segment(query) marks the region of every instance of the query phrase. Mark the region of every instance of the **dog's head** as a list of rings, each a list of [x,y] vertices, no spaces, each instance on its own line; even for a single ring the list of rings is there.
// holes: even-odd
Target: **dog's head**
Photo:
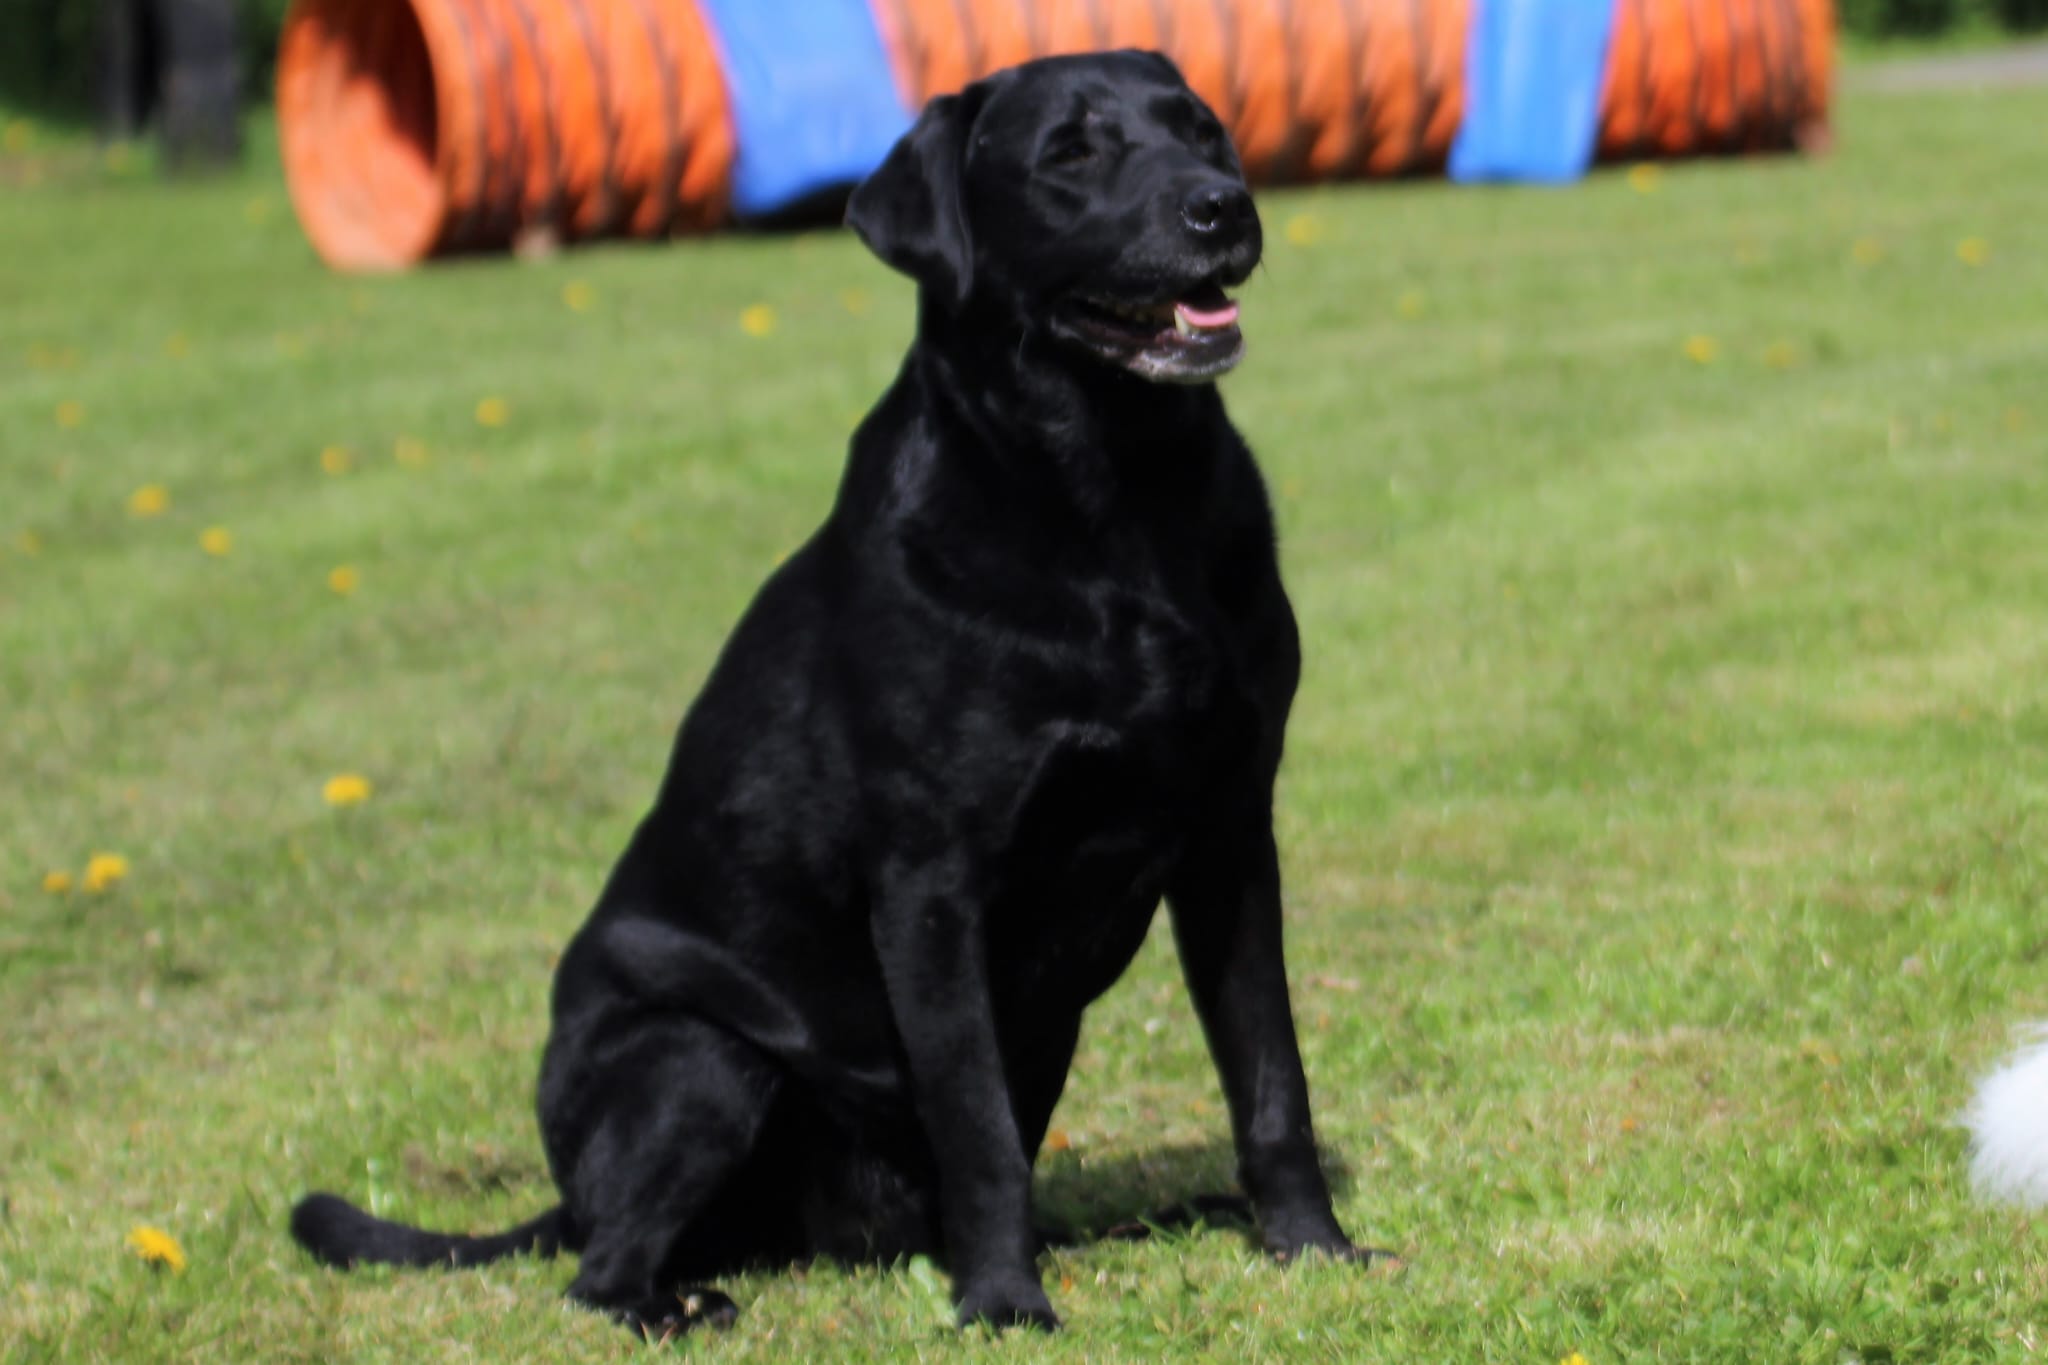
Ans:
[[[846,218],[878,257],[919,281],[927,305],[1045,336],[1086,361],[1121,367],[1149,380],[1190,383],[1207,381],[1231,369],[1244,354],[1237,307],[1223,291],[1242,282],[1261,258],[1262,231],[1234,149],[1218,120],[1164,56],[1126,51],[1031,61],[932,102],[879,168],[853,192]]]

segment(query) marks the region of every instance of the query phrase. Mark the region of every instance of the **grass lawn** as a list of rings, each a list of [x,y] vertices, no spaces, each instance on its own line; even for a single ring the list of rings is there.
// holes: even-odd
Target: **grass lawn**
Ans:
[[[933,1268],[815,1269],[731,1280],[741,1324],[679,1349],[733,1362],[897,1358],[1789,1362],[2026,1360],[2048,1348],[2048,1224],[1972,1201],[1955,1114],[2016,1023],[2048,1009],[2048,182],[2038,171],[2048,92],[1847,98],[1835,158],[1606,172],[1578,190],[1477,192],[1423,183],[1268,195],[1269,266],[1244,293],[1253,355],[1226,391],[1270,476],[1308,659],[1280,795],[1297,1017],[1347,1227],[1410,1258],[1399,1277],[1267,1264],[1229,1231],[1053,1254],[1043,1268],[1071,1330],[1054,1339],[957,1337]],[[648,1349],[560,1300],[572,1266],[523,1259],[464,1274],[321,1272],[286,1237],[289,1202],[323,1186],[428,1225],[495,1229],[551,1201],[530,1107],[551,963],[655,789],[673,727],[757,581],[824,513],[850,425],[890,378],[910,328],[910,292],[842,234],[596,249],[537,264],[480,260],[396,278],[338,279],[313,263],[272,173],[171,189],[46,139],[0,158],[0,1321],[0,1360],[616,1360]],[[1051,1212],[1105,1220],[1231,1179],[1221,1101],[1163,932],[1091,1016],[1039,1184]],[[138,1224],[174,1235],[190,1265],[154,1272],[123,1243]],[[124,856],[128,873],[94,893],[78,883],[94,853]],[[347,773],[368,779],[368,800],[332,807],[322,787]]]

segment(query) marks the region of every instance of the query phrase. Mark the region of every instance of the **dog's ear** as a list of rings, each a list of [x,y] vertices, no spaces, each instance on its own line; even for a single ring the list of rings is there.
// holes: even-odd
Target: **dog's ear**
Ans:
[[[986,90],[980,82],[958,93],[932,99],[914,125],[895,145],[880,166],[856,187],[848,202],[845,220],[880,259],[956,305],[967,300],[973,285],[973,246],[964,200],[963,176],[969,137]]]
[[[1148,59],[1166,76],[1177,84],[1186,84],[1184,75],[1175,62],[1163,52],[1152,49],[1133,49],[1124,50],[1141,58]]]

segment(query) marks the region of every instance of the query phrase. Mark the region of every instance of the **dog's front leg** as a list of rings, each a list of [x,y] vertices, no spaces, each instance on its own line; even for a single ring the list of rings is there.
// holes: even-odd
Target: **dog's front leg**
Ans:
[[[1241,1172],[1270,1252],[1286,1259],[1310,1248],[1349,1259],[1361,1255],[1337,1224],[1315,1148],[1306,1082],[1291,1011],[1283,958],[1279,869],[1269,818],[1263,811],[1246,816],[1244,824],[1200,841],[1167,893],[1182,967],[1225,1090]]]
[[[941,1229],[961,1321],[1054,1328],[1059,1323],[1038,1280],[1030,1202],[1030,1167],[1013,1111],[996,1032],[979,902],[964,858],[950,857],[884,870],[873,917],[873,933],[890,1004],[908,1061],[915,1106],[938,1168]]]

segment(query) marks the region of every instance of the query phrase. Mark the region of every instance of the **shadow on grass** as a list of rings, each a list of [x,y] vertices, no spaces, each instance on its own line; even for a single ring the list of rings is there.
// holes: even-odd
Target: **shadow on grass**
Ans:
[[[1042,1226],[1041,1239],[1049,1248],[1072,1249],[1102,1241],[1141,1240],[1158,1235],[1188,1235],[1206,1228],[1234,1230],[1256,1243],[1259,1233],[1248,1202],[1237,1184],[1234,1149],[1227,1139],[1219,1138],[1100,1158],[1069,1151],[1054,1153],[1038,1162],[1034,1192]],[[1324,1149],[1320,1161],[1334,1197],[1341,1199],[1354,1186],[1354,1173],[1338,1154]]]

